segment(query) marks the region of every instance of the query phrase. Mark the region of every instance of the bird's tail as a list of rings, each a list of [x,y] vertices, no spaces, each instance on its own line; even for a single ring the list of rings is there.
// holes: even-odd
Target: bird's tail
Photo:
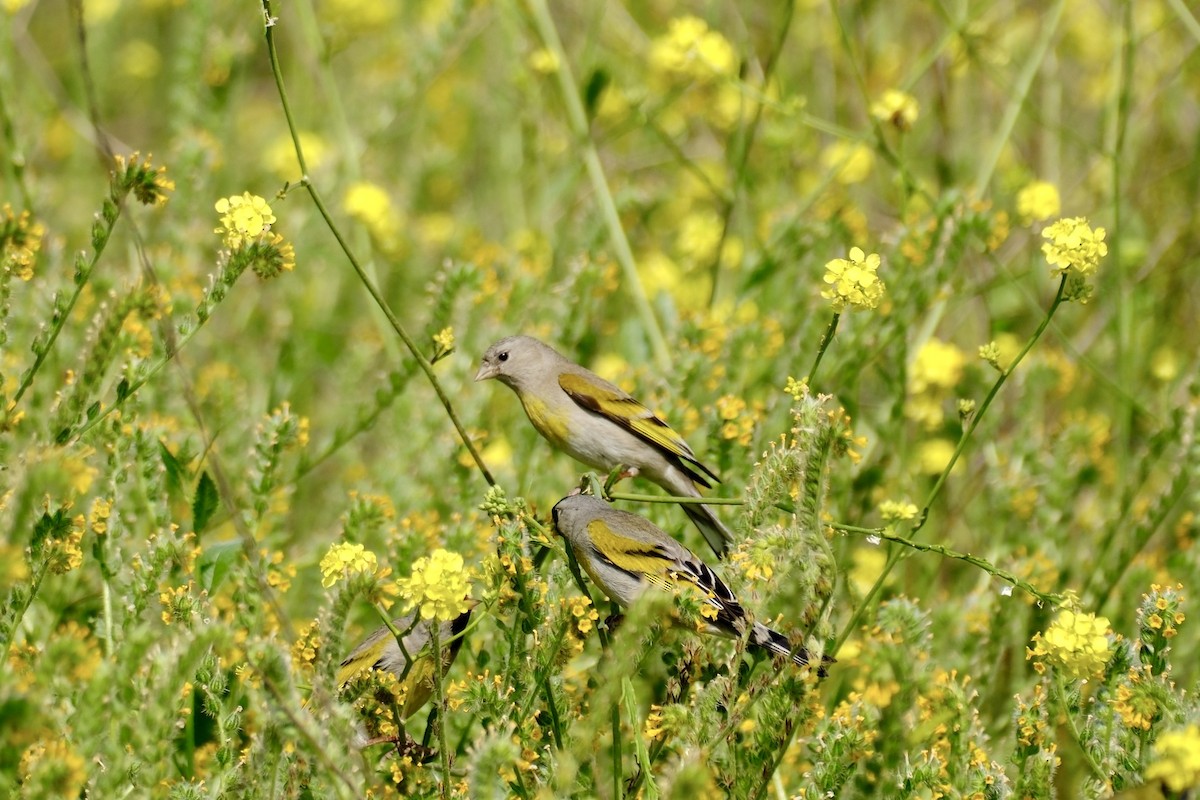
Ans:
[[[753,646],[765,649],[776,655],[784,655],[790,657],[796,665],[803,666],[810,663],[810,654],[803,646],[795,645],[784,635],[755,621],[752,629],[749,644]],[[835,662],[835,659],[824,655],[817,669],[818,676],[827,677],[827,665]]]
[[[699,530],[718,558],[724,558],[729,546],[733,541],[733,534],[716,516],[708,506],[699,504],[689,503],[680,505]]]

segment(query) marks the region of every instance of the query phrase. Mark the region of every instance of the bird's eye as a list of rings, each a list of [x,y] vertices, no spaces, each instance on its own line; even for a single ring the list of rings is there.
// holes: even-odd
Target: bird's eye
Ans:
[[[500,362],[505,362],[508,360],[509,354],[506,352],[500,352],[497,357]]]

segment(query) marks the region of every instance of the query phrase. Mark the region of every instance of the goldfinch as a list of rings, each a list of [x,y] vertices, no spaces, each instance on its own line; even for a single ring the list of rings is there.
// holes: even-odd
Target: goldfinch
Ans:
[[[343,688],[358,675],[369,670],[389,671],[403,680],[406,691],[402,717],[406,720],[415,714],[431,697],[433,690],[434,659],[430,649],[430,621],[422,620],[413,628],[416,611],[392,621],[393,627],[402,632],[403,652],[388,627],[382,626],[368,636],[341,662],[336,678],[339,689]],[[443,648],[443,670],[448,669],[458,655],[464,640],[461,634],[469,623],[472,611],[468,609],[453,620],[441,623],[439,629],[439,641]],[[414,659],[412,668],[408,669],[409,658]]]
[[[641,516],[612,508],[607,502],[589,495],[573,495],[560,500],[551,511],[555,528],[569,543],[576,558],[594,582],[618,605],[626,608],[650,587],[672,592],[687,591],[710,608],[711,613],[703,613],[707,633],[736,638],[746,637],[750,646],[790,657],[797,665],[809,664],[809,653],[802,647],[793,645],[786,636],[751,619],[732,592],[711,569],[683,545]],[[818,675],[825,676],[825,666],[833,659],[824,659],[818,670]]]
[[[697,483],[707,488],[720,479],[701,463],[685,440],[666,423],[629,394],[531,336],[511,336],[494,343],[485,351],[475,381],[495,378],[516,392],[532,425],[551,444],[592,468],[608,472],[620,465],[635,470],[674,496],[701,497]],[[682,508],[693,521],[718,558],[724,557],[733,535],[706,505],[683,503]]]

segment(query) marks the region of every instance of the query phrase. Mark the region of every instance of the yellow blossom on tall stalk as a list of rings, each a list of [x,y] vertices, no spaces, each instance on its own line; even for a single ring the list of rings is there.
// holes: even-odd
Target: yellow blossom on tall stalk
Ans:
[[[470,577],[461,555],[442,549],[437,549],[430,556],[417,559],[408,578],[401,578],[396,582],[400,596],[405,602],[405,612],[419,606],[422,619],[447,621],[452,620],[470,608]]]
[[[1073,678],[1083,680],[1101,675],[1111,655],[1111,646],[1109,638],[1110,624],[1107,618],[1090,613],[1080,613],[1068,610],[1061,610],[1045,633],[1037,633],[1033,639],[1034,647],[1027,650],[1027,658],[1038,658],[1037,669],[1041,671],[1046,663],[1060,669]]]
[[[821,293],[823,298],[831,300],[835,312],[842,312],[848,306],[860,309],[875,309],[885,293],[886,286],[877,274],[881,261],[880,256],[874,253],[867,255],[860,247],[852,247],[848,259],[834,259],[826,263],[823,281],[830,286]]]
[[[1072,271],[1084,277],[1095,272],[1101,258],[1107,255],[1108,250],[1104,240],[1106,233],[1104,228],[1091,228],[1084,217],[1062,218],[1042,231],[1043,237],[1049,240],[1041,246],[1048,262],[1054,269],[1054,274],[1059,275]]]
[[[919,105],[913,96],[905,92],[894,89],[888,89],[871,107],[871,114],[882,122],[890,124],[902,132],[910,130],[919,115]]]
[[[329,588],[343,578],[362,573],[373,573],[377,566],[377,559],[374,553],[365,549],[362,544],[343,542],[332,545],[320,563],[323,587]]]
[[[221,226],[214,229],[215,233],[222,235],[224,244],[233,251],[257,241],[269,231],[276,218],[270,206],[264,198],[245,192],[240,196],[235,195],[218,200],[215,205],[216,211],[221,214]]]
[[[24,281],[29,281],[33,276],[33,264],[40,249],[46,232],[42,224],[33,220],[28,209],[16,216],[10,204],[6,203],[0,208],[0,271],[12,274]]]
[[[1173,792],[1178,793],[1200,786],[1200,726],[1194,723],[1181,730],[1169,731],[1160,736],[1154,747],[1154,760],[1146,770],[1144,776],[1147,781],[1159,779]]]
[[[1059,193],[1055,185],[1049,182],[1040,180],[1029,183],[1018,192],[1016,200],[1017,212],[1023,224],[1043,221],[1060,213],[1061,205]]]

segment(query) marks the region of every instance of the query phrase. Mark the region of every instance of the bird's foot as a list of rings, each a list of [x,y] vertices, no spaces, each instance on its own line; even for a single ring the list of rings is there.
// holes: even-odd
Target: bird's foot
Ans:
[[[638,475],[639,471],[637,467],[628,467],[622,464],[618,464],[609,474],[604,485],[604,493],[607,496],[612,488],[623,479],[634,477]]]

